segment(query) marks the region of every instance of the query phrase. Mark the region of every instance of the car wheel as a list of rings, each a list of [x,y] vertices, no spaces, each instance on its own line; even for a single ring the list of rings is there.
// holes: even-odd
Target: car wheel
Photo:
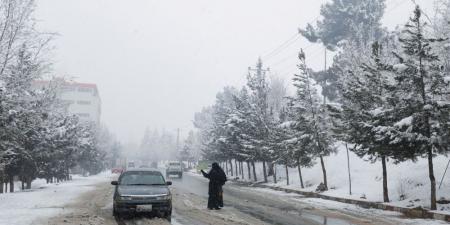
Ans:
[[[166,214],[165,219],[169,221],[170,223],[171,221],[171,212],[170,212]]]
[[[113,217],[120,217],[117,211],[115,206],[113,206]]]

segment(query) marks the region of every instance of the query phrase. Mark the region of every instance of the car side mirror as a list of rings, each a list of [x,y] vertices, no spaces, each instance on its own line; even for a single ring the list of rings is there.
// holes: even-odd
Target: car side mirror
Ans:
[[[172,185],[172,181],[166,181],[166,185]]]
[[[111,184],[114,185],[118,185],[118,181],[111,181]]]

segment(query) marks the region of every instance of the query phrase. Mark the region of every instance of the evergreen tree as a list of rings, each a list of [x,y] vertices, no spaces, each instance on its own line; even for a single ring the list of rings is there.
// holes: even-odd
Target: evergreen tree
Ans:
[[[250,98],[251,108],[253,112],[250,119],[255,126],[254,135],[251,139],[253,143],[252,145],[258,149],[258,155],[255,157],[263,162],[263,169],[264,181],[267,182],[267,176],[266,163],[269,159],[269,147],[270,143],[266,142],[269,140],[270,124],[272,119],[270,113],[268,102],[268,98],[270,90],[268,82],[266,75],[266,71],[263,69],[263,65],[261,59],[258,59],[256,66],[256,73],[249,73],[247,77],[247,85],[249,89],[250,93]]]
[[[322,19],[317,22],[316,27],[310,24],[309,23],[305,29],[300,29],[301,34],[312,42],[322,41],[323,45],[332,50],[337,46],[339,42],[345,40],[360,43],[364,42],[365,40],[376,39],[382,35],[381,20],[384,14],[385,4],[385,0],[333,0],[330,2],[322,5],[320,14],[322,15]],[[360,34],[363,34],[363,39],[359,38]]]
[[[323,157],[327,156],[334,152],[332,135],[329,132],[330,123],[326,108],[321,102],[320,98],[315,88],[312,83],[310,71],[307,67],[305,53],[301,50],[299,57],[300,62],[298,66],[300,73],[294,75],[293,82],[296,89],[296,93],[294,97],[292,97],[292,102],[290,105],[292,112],[296,114],[293,120],[293,128],[296,132],[296,136],[302,139],[301,144],[308,143],[307,147],[311,149],[312,154],[316,157],[319,157],[323,174],[323,183],[326,190],[328,187],[327,178],[325,165]]]
[[[300,33],[311,42],[321,42],[327,49],[334,50],[340,50],[331,67],[317,72],[311,72],[313,77],[322,87],[322,95],[331,101],[337,100],[338,94],[338,90],[337,83],[339,79],[340,71],[344,62],[338,62],[340,54],[347,54],[348,50],[357,60],[357,55],[364,56],[364,47],[370,53],[370,48],[371,40],[377,40],[383,36],[386,32],[381,26],[381,20],[384,14],[385,7],[385,0],[334,0],[323,5],[320,13],[322,17],[315,26],[308,24],[305,29],[300,29]],[[350,46],[356,48],[360,51],[352,51],[352,49],[346,49]]]
[[[442,43],[443,39],[427,38],[427,24],[422,21],[422,14],[418,5],[414,11],[414,15],[406,25],[399,40],[402,46],[402,51],[395,54],[400,62],[391,68],[395,75],[395,79],[397,87],[394,91],[395,101],[394,107],[395,115],[394,120],[391,144],[397,145],[405,141],[409,145],[403,145],[402,151],[396,152],[396,154],[405,154],[405,152],[411,152],[424,155],[428,160],[428,167],[431,193],[431,200],[430,209],[436,210],[436,184],[433,165],[433,155],[447,152],[450,139],[450,108],[449,83],[448,76],[443,69],[436,50],[436,46]]]
[[[354,146],[350,149],[356,153],[359,157],[369,159],[372,163],[380,159],[382,164],[383,184],[383,198],[385,202],[389,202],[386,162],[389,157],[395,158],[397,162],[403,161],[408,158],[414,156],[405,156],[393,155],[395,146],[389,144],[391,140],[387,133],[387,127],[392,123],[393,113],[392,95],[391,92],[395,88],[395,83],[391,82],[392,78],[392,74],[384,71],[388,68],[383,55],[387,55],[378,42],[375,42],[372,47],[372,58],[361,64],[359,68],[347,72],[340,81],[341,102],[341,106],[330,106],[331,114],[335,119],[334,126],[337,138],[347,143],[351,143]]]

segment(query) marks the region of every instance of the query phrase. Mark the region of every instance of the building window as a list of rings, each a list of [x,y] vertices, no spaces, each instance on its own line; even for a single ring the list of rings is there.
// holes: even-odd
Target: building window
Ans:
[[[62,86],[61,90],[63,91],[61,92],[71,92],[75,91],[75,88],[72,86],[71,86],[65,85],[67,86]]]
[[[88,113],[78,113],[77,115],[80,117],[86,118],[90,117],[90,114]]]
[[[92,89],[90,88],[81,87],[77,89],[79,90],[77,91],[82,92],[92,92]]]
[[[75,101],[71,100],[61,100],[61,103],[65,105],[70,105],[75,103]]]
[[[76,102],[78,103],[76,104],[83,105],[89,105],[92,103],[89,101],[85,101],[81,100]]]

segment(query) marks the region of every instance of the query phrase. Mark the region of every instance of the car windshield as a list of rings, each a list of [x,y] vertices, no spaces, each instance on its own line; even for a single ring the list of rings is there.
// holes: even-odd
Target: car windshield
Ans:
[[[120,184],[123,185],[164,185],[165,181],[161,173],[157,172],[141,171],[134,171],[132,172],[127,172],[123,174],[120,180]]]

